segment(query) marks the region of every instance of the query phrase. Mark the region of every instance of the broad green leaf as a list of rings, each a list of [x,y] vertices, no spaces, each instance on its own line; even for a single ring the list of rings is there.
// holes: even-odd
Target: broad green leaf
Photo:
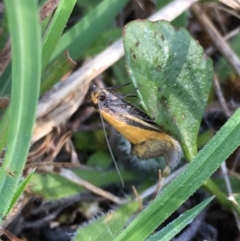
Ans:
[[[32,176],[29,188],[34,194],[35,196],[39,196],[44,199],[44,200],[49,201],[55,200],[67,197],[84,191],[84,189],[76,184],[57,174],[53,173],[42,174],[40,173],[36,173]]]
[[[29,186],[29,189],[37,195],[42,197],[46,200],[54,200],[70,196],[81,192],[86,191],[84,188],[59,175],[55,173],[51,173],[45,174],[35,173],[30,180],[33,185]],[[116,171],[108,171],[102,172],[104,171],[90,170],[73,170],[77,175],[85,180],[90,182],[94,185],[100,186],[118,184],[116,185],[121,185],[121,181],[119,175]],[[124,171],[126,172],[121,172],[122,177],[125,182],[130,182],[136,181],[137,177],[136,173],[130,172]]]
[[[116,239],[115,241],[139,240],[138,241],[144,240],[161,224],[185,201],[203,184],[206,179],[210,177],[213,172],[219,167],[240,144],[240,110],[237,110],[231,118],[226,123],[195,157],[193,161],[188,164],[187,168],[170,183],[160,194],[155,200],[140,213]],[[230,208],[234,208],[233,204]]]
[[[5,155],[3,164],[0,169],[0,215],[2,219],[5,216],[14,197],[18,186],[19,179],[22,173],[30,144],[33,126],[35,121],[35,113],[38,100],[40,80],[41,64],[41,39],[37,1],[23,1],[5,0],[4,5],[6,10],[12,49],[12,88],[11,93],[10,116],[9,131],[7,145],[7,150]]]
[[[93,167],[99,167],[103,169],[109,168],[110,167],[112,163],[112,159],[110,153],[108,152],[98,151],[93,154],[87,159],[87,165]]]
[[[132,215],[136,212],[139,205],[137,202],[133,202],[124,205],[117,209],[112,211],[105,215],[97,219],[97,220],[86,226],[83,226],[79,228],[76,235],[73,240],[74,241],[87,240],[95,241],[93,240],[100,241],[98,240],[110,241],[114,240],[114,239],[122,230],[129,220]]]
[[[204,55],[202,47],[195,41],[185,29],[176,30],[166,21],[151,22],[147,20],[139,20],[127,24],[124,30],[124,44],[127,69],[135,87],[139,87],[137,91],[143,108],[148,115],[164,130],[174,136],[180,141],[187,159],[190,160],[197,154],[197,137],[200,124],[208,98],[212,81],[213,69],[212,62]]]
[[[165,227],[158,232],[147,239],[146,241],[167,241],[172,240],[173,237],[181,231],[191,222],[192,222],[195,217],[212,201],[214,197],[211,197],[197,205],[193,208],[187,211],[183,214],[181,215]]]

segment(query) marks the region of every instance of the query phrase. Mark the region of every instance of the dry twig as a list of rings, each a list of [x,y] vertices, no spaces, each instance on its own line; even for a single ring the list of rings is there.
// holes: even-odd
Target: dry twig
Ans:
[[[211,22],[208,17],[201,9],[198,4],[194,4],[191,9],[195,15],[202,27],[207,33],[215,46],[222,54],[235,71],[240,78],[240,61],[238,57],[233,51],[228,44],[220,34]]]
[[[216,74],[214,74],[214,76],[213,80],[216,93],[218,97],[218,99],[225,115],[228,119],[231,115],[231,114],[226,103],[224,96],[222,92],[220,84]]]
[[[143,205],[142,200],[140,196],[135,187],[136,186],[132,186],[133,191],[136,197],[135,199],[138,201],[139,205],[139,211],[142,211],[143,209]]]
[[[163,181],[161,170],[159,170],[159,178],[156,189],[153,196],[153,199],[157,198],[156,197],[159,193],[162,187],[163,183],[164,179]]]
[[[85,180],[76,175],[75,173],[70,170],[62,168],[59,174],[72,182],[85,188],[93,193],[105,198],[106,199],[118,204],[122,204],[127,201],[125,200],[123,200],[106,191],[105,191]]]

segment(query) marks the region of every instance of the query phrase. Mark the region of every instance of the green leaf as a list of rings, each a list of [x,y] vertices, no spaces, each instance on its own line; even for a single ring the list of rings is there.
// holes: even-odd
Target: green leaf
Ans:
[[[226,181],[225,181],[224,177],[213,177],[212,179],[214,182],[222,192],[224,192],[226,196],[228,193],[228,189],[226,185]],[[240,180],[238,178],[229,176],[229,179],[231,187],[233,193],[240,193]]]
[[[29,186],[29,189],[33,192],[35,196],[39,196],[44,199],[44,200],[49,201],[55,200],[70,196],[84,191],[84,189],[76,184],[75,184],[63,177],[57,174],[53,173],[41,174],[43,173],[36,173],[32,176],[31,180],[31,184],[33,184]]]
[[[30,180],[35,171],[35,170],[36,169],[32,170],[30,174],[23,180],[17,188],[16,193],[15,191],[14,196],[9,207],[9,209],[7,213],[8,215],[8,213],[14,206],[17,202],[19,198],[23,192]]]
[[[112,159],[110,154],[106,152],[105,152],[100,151],[96,152],[89,157],[87,161],[87,165],[93,167],[99,167],[103,169],[109,168],[110,167],[112,163]]]
[[[8,29],[6,16],[5,14],[1,14],[0,25],[1,33],[0,37],[1,35],[0,40],[0,49],[2,50],[4,47],[9,38],[9,34]]]
[[[37,195],[40,196],[46,200],[54,200],[66,197],[85,191],[86,190],[82,187],[59,175],[60,174],[53,173],[43,174],[39,173],[35,173],[31,179],[31,183],[34,183],[28,188]],[[94,185],[101,186],[106,185],[121,184],[121,179],[120,181],[119,175],[117,171],[104,171],[106,172],[95,170],[73,170],[78,176],[87,181],[92,183]],[[132,181],[136,181],[137,177],[136,173],[126,171],[121,173],[122,177],[125,182]]]
[[[100,34],[98,38],[88,47],[84,53],[83,52],[82,58],[86,58],[90,56],[94,56],[103,51],[112,43],[117,40],[121,38],[121,30],[123,29],[117,28],[112,28],[108,30],[107,30]]]
[[[79,59],[85,51],[96,39],[100,33],[107,29],[105,28],[110,25],[117,14],[121,11],[128,1],[129,0],[104,0],[93,10],[85,16],[73,27],[62,36],[51,58],[52,63],[48,66],[42,78],[42,82],[41,93],[43,93],[56,83],[66,73],[71,69],[75,67],[69,60],[64,52],[64,51],[68,51],[70,58],[75,61]]]
[[[188,15],[189,15],[187,11],[184,12],[171,22],[172,25],[176,27],[187,27],[188,19]]]
[[[183,214],[181,215],[165,227],[158,232],[147,239],[146,241],[167,241],[171,240],[174,236],[184,229],[190,222],[192,222],[195,217],[212,201],[214,197],[211,197],[197,205],[193,208],[187,211]]]
[[[212,129],[210,129],[202,133],[198,136],[197,145],[198,145],[198,149],[200,149],[212,138],[215,133],[216,132]]]
[[[66,72],[73,68],[73,64],[67,59],[66,54],[67,53],[62,53],[58,59],[46,67],[46,68],[42,76],[41,87],[40,95],[41,95],[52,88],[64,75]]]
[[[9,121],[10,109],[9,106],[2,116],[0,120],[0,154],[6,146],[8,136],[9,128]]]
[[[133,240],[137,240],[139,241],[144,240],[161,224],[188,198],[201,186],[204,182],[229,156],[240,144],[240,110],[238,109],[234,114],[209,142],[188,165],[186,169],[171,182],[150,205],[146,207],[126,229],[119,235],[115,241],[125,240],[123,241]]]
[[[157,0],[156,2],[156,6],[158,9],[162,8],[172,2],[172,0]]]
[[[0,170],[0,216],[4,217],[9,209],[9,207],[16,192],[19,180],[23,170],[29,147],[32,133],[33,126],[35,121],[35,112],[38,101],[40,80],[41,64],[41,39],[37,1],[22,1],[6,0],[4,3],[7,15],[12,48],[12,87],[11,96],[9,132],[7,144],[7,150],[5,155],[3,164]]]
[[[97,5],[98,3],[99,5],[99,0],[77,0],[77,4],[79,7],[79,8],[83,9],[84,12],[88,12],[94,9]]]
[[[7,67],[3,73],[0,77],[0,95],[2,96],[6,95],[10,95],[11,91],[11,63],[7,66]]]
[[[98,240],[110,241],[114,240],[114,239],[121,231],[127,223],[132,215],[135,213],[139,205],[137,202],[131,202],[133,203],[129,203],[122,206],[116,210],[112,211],[105,215],[99,218],[98,219],[87,226],[80,227],[77,232],[76,236],[74,237],[73,241],[88,240],[95,241],[93,240],[100,241]]]
[[[54,51],[55,47],[56,47],[59,40],[66,25],[70,15],[77,0],[64,0],[60,1],[58,6],[52,18],[44,35],[43,41],[42,58],[42,69],[44,70],[48,63],[51,56]]]
[[[211,86],[213,73],[213,68],[211,60],[204,55],[202,47],[193,39],[185,29],[181,28],[178,30],[174,29],[169,23],[165,21],[151,22],[147,20],[140,20],[129,23],[124,29],[124,44],[127,69],[135,87],[140,87],[137,91],[144,110],[163,130],[174,136],[180,141],[187,159],[190,160],[197,154],[197,137],[201,120],[204,112]]]
[[[83,53],[85,50],[96,38],[111,22],[119,12],[126,4],[129,0],[104,0],[92,11],[88,14],[86,16],[67,32],[63,35],[52,57],[52,60],[67,49],[72,59],[76,60],[79,55],[79,53]]]

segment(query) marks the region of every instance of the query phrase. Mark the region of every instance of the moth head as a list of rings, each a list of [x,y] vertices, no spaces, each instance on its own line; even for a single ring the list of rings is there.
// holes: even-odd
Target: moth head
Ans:
[[[92,104],[96,108],[101,108],[102,106],[106,106],[111,103],[117,99],[117,96],[112,93],[109,91],[108,90],[99,88],[94,85],[92,89],[92,91],[90,95]]]

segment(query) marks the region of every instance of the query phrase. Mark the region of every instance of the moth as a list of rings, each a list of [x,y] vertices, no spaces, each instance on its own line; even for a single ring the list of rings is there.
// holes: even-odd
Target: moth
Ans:
[[[131,143],[131,154],[137,156],[141,160],[147,160],[151,158],[155,158],[163,155],[169,167],[173,167],[177,165],[181,157],[181,148],[179,142],[159,128],[143,111],[126,101],[124,96],[117,94],[113,90],[104,89],[93,86],[93,90],[90,95],[93,106],[98,109],[103,119],[111,125],[125,138]]]

